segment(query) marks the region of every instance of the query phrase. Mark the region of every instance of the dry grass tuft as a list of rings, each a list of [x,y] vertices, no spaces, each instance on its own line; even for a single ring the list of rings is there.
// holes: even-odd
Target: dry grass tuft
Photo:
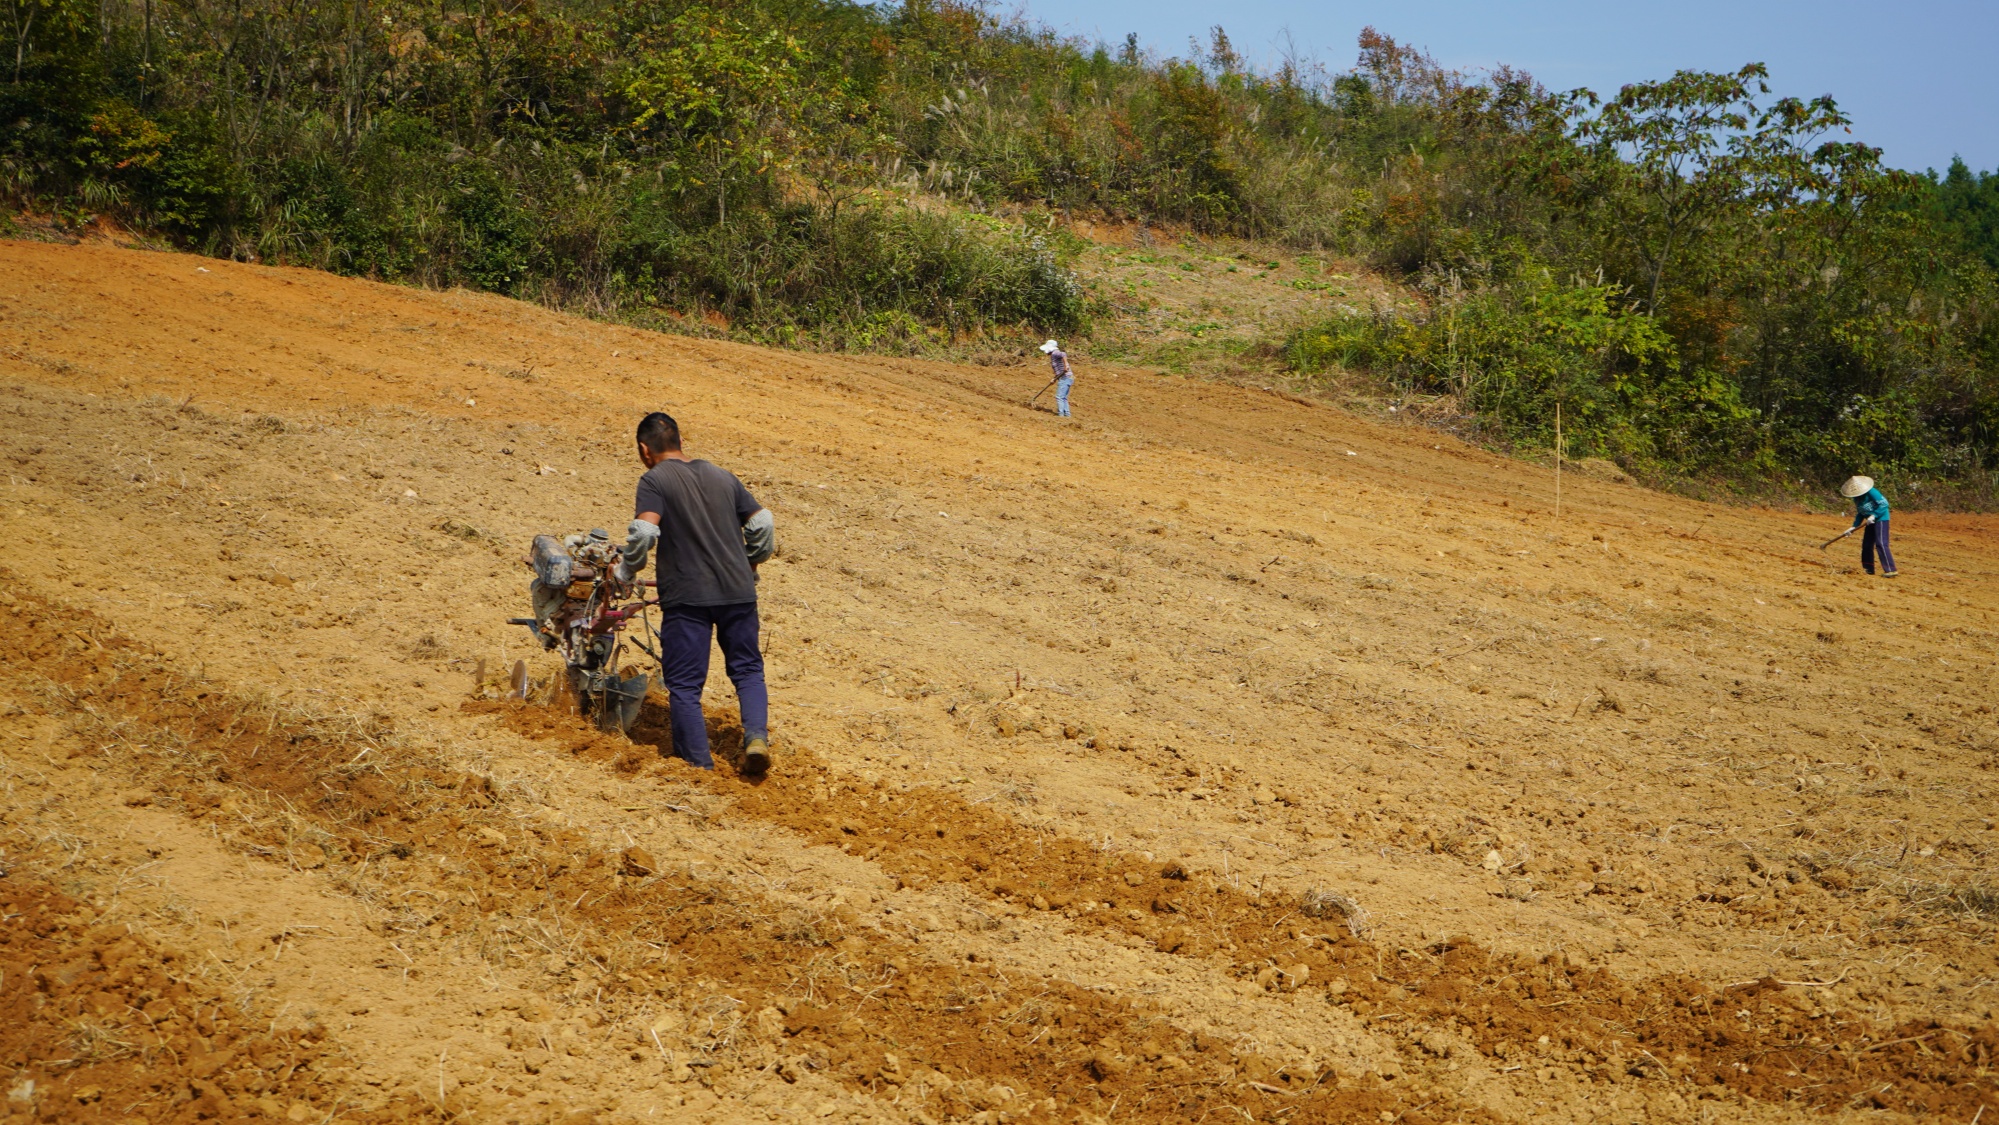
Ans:
[[[1965,912],[1983,918],[1999,918],[1999,886],[1981,884],[1959,887],[1953,890],[1950,896]]]
[[[1330,890],[1314,889],[1306,891],[1301,900],[1300,910],[1307,915],[1316,918],[1340,917],[1345,921],[1350,933],[1356,937],[1364,937],[1371,928],[1371,922],[1367,911],[1352,897],[1342,892]]]

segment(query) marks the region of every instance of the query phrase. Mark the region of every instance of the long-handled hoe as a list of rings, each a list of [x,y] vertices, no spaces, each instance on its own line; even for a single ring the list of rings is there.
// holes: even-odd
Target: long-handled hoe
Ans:
[[[1820,549],[1825,550],[1835,543],[1870,525],[1874,522],[1874,517],[1869,516],[1861,524],[1850,528],[1846,531],[1822,543]]]

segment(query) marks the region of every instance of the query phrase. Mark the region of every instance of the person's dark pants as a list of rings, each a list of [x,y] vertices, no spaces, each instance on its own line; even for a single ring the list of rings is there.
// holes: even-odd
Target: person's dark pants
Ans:
[[[1870,574],[1875,573],[1875,557],[1878,550],[1882,571],[1893,574],[1897,569],[1890,550],[1889,541],[1889,522],[1877,521],[1864,528],[1861,555],[1863,569]]]
[[[662,671],[671,706],[672,743],[675,754],[696,767],[713,769],[701,700],[710,665],[711,634],[723,652],[726,671],[738,695],[745,741],[767,737],[768,697],[759,645],[759,621],[756,602],[717,606],[679,606],[663,610],[660,630]]]

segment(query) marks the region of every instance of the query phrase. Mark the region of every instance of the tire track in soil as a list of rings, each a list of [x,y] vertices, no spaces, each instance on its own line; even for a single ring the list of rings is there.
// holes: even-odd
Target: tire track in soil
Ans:
[[[1990,1072],[1999,1051],[1999,1025],[1907,1021],[1883,1033],[1867,1024],[1812,1017],[1813,1004],[1798,989],[1768,978],[1715,988],[1687,974],[1670,974],[1635,983],[1555,954],[1538,959],[1495,954],[1470,943],[1451,942],[1420,950],[1387,950],[1356,937],[1338,918],[1311,918],[1298,900],[1262,901],[1172,861],[1160,863],[1028,829],[1013,818],[952,793],[921,786],[904,789],[843,777],[807,753],[781,757],[781,769],[755,785],[719,772],[700,781],[740,814],[794,830],[812,842],[856,851],[906,887],[953,882],[981,895],[1063,913],[1078,929],[1110,930],[1140,936],[1161,952],[1194,958],[1226,953],[1234,976],[1274,988],[1317,988],[1366,1019],[1417,1022],[1468,1039],[1500,1066],[1569,1063],[1603,1084],[1668,1079],[1767,1102],[1802,1103],[1823,1110],[1866,1107],[1962,1117],[1999,1111],[1999,1085]],[[671,743],[663,709],[650,702],[630,741],[600,733],[562,710],[516,704],[471,704],[468,709],[496,712],[518,733],[559,742],[573,753],[630,754],[633,745],[668,755]],[[714,731],[718,758],[728,762],[741,734],[723,720]],[[1446,1040],[1418,1044],[1435,1055]]]
[[[1119,1121],[1195,1121],[1219,1112],[1291,1122],[1490,1120],[1490,1115],[1434,1102],[1412,1107],[1387,1088],[1340,1086],[1336,1075],[1263,1070],[1215,1037],[1183,1031],[1151,1010],[1058,979],[1009,979],[985,962],[938,964],[899,936],[857,927],[834,913],[808,913],[737,887],[680,873],[648,871],[649,856],[609,854],[572,829],[528,829],[502,816],[489,780],[401,759],[388,731],[260,706],[179,671],[90,613],[24,592],[0,621],[1,672],[56,700],[55,710],[94,726],[99,754],[197,818],[232,792],[292,814],[288,828],[268,822],[240,840],[250,851],[275,856],[309,843],[332,864],[427,850],[462,861],[475,876],[473,904],[446,896],[431,923],[439,936],[480,927],[480,911],[515,911],[524,903],[590,931],[579,945],[602,972],[604,999],[627,1018],[665,1003],[687,1005],[728,993],[740,1018],[727,1048],[690,1063],[774,1066],[786,1077],[822,1070],[852,1088],[892,1099],[919,1121],[1005,1110],[1010,1120],[1080,1121],[1116,1109]],[[651,784],[629,742],[604,740],[584,746],[634,785]]]
[[[179,1125],[205,1120],[276,1119],[319,1122],[334,1116],[368,1125],[446,1120],[436,1105],[404,1098],[368,1112],[342,1107],[342,1087],[318,1072],[319,1063],[338,1063],[344,1053],[317,1021],[278,1028],[279,1015],[262,1002],[238,1003],[189,972],[187,958],[121,926],[101,924],[101,910],[64,893],[29,870],[35,852],[18,848],[7,854],[8,870],[0,871],[0,1079],[7,1091],[0,1120],[90,1123],[142,1119]]]

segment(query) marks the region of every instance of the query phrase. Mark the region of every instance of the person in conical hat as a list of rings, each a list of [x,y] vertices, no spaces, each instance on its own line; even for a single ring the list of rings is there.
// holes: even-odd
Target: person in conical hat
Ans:
[[[1059,417],[1070,417],[1069,396],[1075,379],[1066,354],[1055,339],[1050,339],[1039,347],[1040,351],[1048,355],[1056,382],[1056,411]]]
[[[1861,561],[1863,569],[1870,575],[1875,573],[1875,558],[1878,553],[1884,577],[1896,577],[1897,570],[1889,545],[1890,505],[1871,478],[1860,474],[1848,479],[1840,489],[1841,495],[1854,501],[1856,506],[1853,528],[1862,529]]]

